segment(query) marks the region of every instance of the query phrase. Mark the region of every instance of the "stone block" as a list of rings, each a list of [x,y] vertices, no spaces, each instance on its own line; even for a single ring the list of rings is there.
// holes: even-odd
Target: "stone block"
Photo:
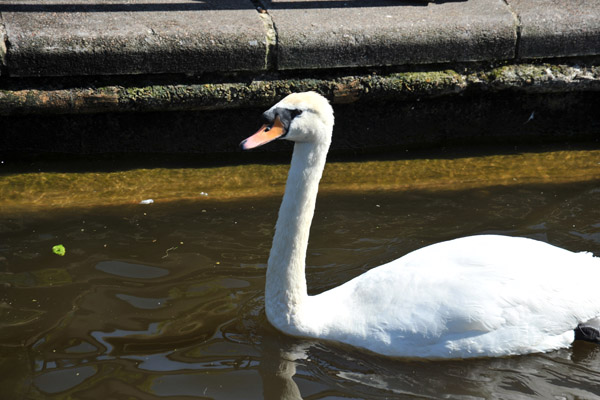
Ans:
[[[517,57],[525,59],[576,56],[600,55],[600,0],[507,0],[510,6],[518,16],[520,23],[520,39]]]
[[[160,74],[197,74],[209,71],[256,71],[265,69],[267,45],[264,25],[251,0],[130,0],[126,2],[111,0],[3,0],[0,4],[0,11],[5,25],[8,42],[6,69],[11,76],[58,76]]]
[[[516,38],[516,20],[503,0],[483,0],[428,2],[381,0],[336,0],[326,1],[304,0],[270,0],[265,3],[278,35],[277,64],[279,69],[300,69],[440,63],[508,59],[514,58]]]

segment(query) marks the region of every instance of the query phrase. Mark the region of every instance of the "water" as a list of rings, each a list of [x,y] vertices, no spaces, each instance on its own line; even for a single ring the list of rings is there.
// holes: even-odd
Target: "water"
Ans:
[[[91,201],[74,196],[73,204],[64,203],[69,196],[59,196],[56,204],[48,199],[19,208],[6,199],[0,218],[0,360],[0,399],[88,399],[111,398],[319,399],[452,398],[549,399],[600,398],[600,346],[576,342],[572,348],[551,353],[496,359],[429,361],[388,359],[336,344],[290,338],[275,331],[265,319],[263,301],[265,269],[281,194],[281,178],[267,190],[218,198],[215,191],[178,201],[161,201],[157,193],[136,194],[138,201],[107,201],[107,205],[82,206]],[[412,187],[406,179],[402,186],[382,191],[362,186],[339,190],[344,184],[337,179],[336,191],[326,189],[331,176],[324,176],[324,190],[319,196],[307,258],[308,291],[315,294],[340,284],[369,269],[428,244],[465,235],[491,233],[532,237],[575,251],[588,250],[600,255],[600,174],[593,170],[581,182],[550,183],[545,180],[519,184],[526,172],[503,180],[446,187],[433,184],[426,190]],[[65,245],[65,256],[52,254],[53,245]],[[156,197],[154,204],[134,204],[148,196]],[[358,168],[350,181],[358,182],[365,172]],[[376,163],[368,169],[377,176]],[[579,171],[567,165],[577,177]]]

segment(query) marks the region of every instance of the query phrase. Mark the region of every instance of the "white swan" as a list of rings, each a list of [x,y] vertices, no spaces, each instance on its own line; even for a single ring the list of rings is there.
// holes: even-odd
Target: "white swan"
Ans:
[[[265,297],[267,318],[277,329],[289,335],[341,342],[392,357],[455,358],[509,355],[548,351],[569,346],[575,337],[598,342],[600,323],[600,260],[589,253],[575,253],[532,239],[492,235],[466,237],[436,244],[415,251],[387,264],[375,268],[338,287],[314,296],[308,296],[305,275],[305,258],[318,188],[331,138],[334,121],[332,108],[324,97],[312,92],[291,94],[263,114],[267,122],[258,132],[241,143],[243,149],[254,148],[277,138],[283,138],[295,142],[290,169],[268,262]]]

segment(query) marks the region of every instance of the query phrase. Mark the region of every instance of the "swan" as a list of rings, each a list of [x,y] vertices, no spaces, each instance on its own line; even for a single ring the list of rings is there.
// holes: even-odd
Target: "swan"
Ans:
[[[292,159],[276,226],[266,273],[265,310],[268,321],[277,329],[287,335],[346,344],[385,356],[432,359],[506,356],[548,351],[568,347],[576,338],[598,342],[600,335],[600,259],[589,253],[576,253],[533,239],[495,235],[480,235],[460,238],[427,246],[388,263],[372,269],[346,283],[317,295],[308,296],[305,274],[305,258],[318,189],[331,140],[334,122],[333,110],[326,98],[314,92],[290,94],[263,114],[266,123],[254,134],[241,143],[242,149],[252,149],[279,138],[294,142]]]

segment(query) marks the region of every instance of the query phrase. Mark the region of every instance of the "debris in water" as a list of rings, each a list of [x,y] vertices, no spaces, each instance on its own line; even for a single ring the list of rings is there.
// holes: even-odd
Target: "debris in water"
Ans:
[[[52,247],[52,249],[53,253],[60,256],[64,256],[66,254],[66,250],[64,246],[61,244],[60,244]]]
[[[150,204],[154,203],[154,200],[152,199],[147,199],[140,201],[139,205],[140,204]]]
[[[533,120],[535,116],[535,111],[533,111],[526,122],[523,124],[526,124]]]
[[[177,249],[178,247],[179,246],[174,246],[169,248],[168,248],[165,253],[166,254],[161,257],[163,259],[164,259],[168,257],[169,256],[169,252]]]

